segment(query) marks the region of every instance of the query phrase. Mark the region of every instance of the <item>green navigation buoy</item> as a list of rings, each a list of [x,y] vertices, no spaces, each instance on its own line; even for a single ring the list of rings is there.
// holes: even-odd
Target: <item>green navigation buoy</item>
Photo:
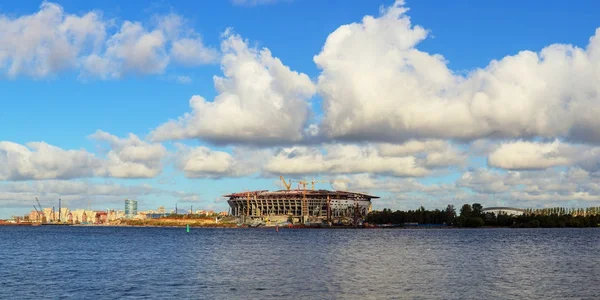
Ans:
[[[188,232],[189,234],[190,228],[189,224],[188,223],[186,226],[186,232]]]

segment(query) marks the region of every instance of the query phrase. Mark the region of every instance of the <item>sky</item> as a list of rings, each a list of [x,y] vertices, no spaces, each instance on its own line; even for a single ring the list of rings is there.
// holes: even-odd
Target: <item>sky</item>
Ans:
[[[37,196],[44,207],[57,206],[59,197],[68,208],[122,209],[124,198],[137,199],[141,210],[180,206],[228,211],[225,193],[284,188],[278,176],[294,180],[321,180],[315,188],[357,191],[378,195],[373,208],[412,209],[422,206],[431,209],[477,202],[487,206],[542,207],[587,207],[600,205],[600,54],[599,2],[595,1],[522,1],[390,1],[242,0],[196,1],[65,1],[45,2],[24,0],[0,3],[0,219],[29,212]]]

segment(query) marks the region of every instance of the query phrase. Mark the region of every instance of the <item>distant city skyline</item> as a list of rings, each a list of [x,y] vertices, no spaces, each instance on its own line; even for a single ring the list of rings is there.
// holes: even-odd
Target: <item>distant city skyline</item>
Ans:
[[[600,120],[597,116],[600,111],[600,26],[598,1],[526,1],[509,7],[505,1],[392,1],[163,1],[159,2],[133,1],[40,1],[26,0],[0,4],[0,121],[0,220],[30,212],[37,196],[45,207],[62,205],[100,210],[110,207],[124,209],[124,199],[139,200],[139,212],[161,207],[200,207],[224,212],[229,208],[223,195],[235,192],[284,189],[280,176],[295,180],[317,180],[316,188],[364,192],[382,197],[373,201],[373,208],[412,209],[422,206],[431,209],[477,202],[484,206],[535,207],[591,207],[600,205]]]
[[[62,207],[59,209],[56,207],[35,207],[29,211],[25,210],[19,213],[11,215],[7,220],[11,222],[24,223],[62,223],[83,224],[87,223],[104,224],[108,224],[109,222],[121,219],[137,219],[158,218],[170,215],[174,213],[179,214],[210,215],[214,214],[227,215],[227,212],[216,212],[213,210],[207,210],[203,209],[189,210],[176,208],[168,209],[163,206],[152,209],[141,211],[137,211],[137,200],[125,199],[125,204],[123,209],[114,208],[94,209]]]

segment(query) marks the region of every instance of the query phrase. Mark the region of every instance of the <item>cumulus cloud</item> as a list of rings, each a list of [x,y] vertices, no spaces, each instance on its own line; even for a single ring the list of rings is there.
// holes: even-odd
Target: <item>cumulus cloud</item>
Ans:
[[[96,170],[102,166],[102,161],[90,153],[84,150],[64,150],[58,147],[42,142],[33,142],[23,145],[5,141],[0,141],[0,180],[18,180],[41,179],[65,179],[81,177],[90,177],[96,175]]]
[[[228,30],[221,45],[223,56],[221,63],[225,77],[214,76],[214,84],[219,94],[212,102],[200,96],[193,96],[190,101],[191,112],[184,115],[177,120],[173,120],[161,125],[151,133],[152,140],[157,141],[195,138],[199,138],[218,143],[250,143],[261,144],[300,141],[309,115],[308,99],[315,93],[315,87],[307,75],[293,71],[272,55],[268,49],[258,49],[250,48],[245,40]]]
[[[156,189],[148,185],[138,185],[130,186],[108,183],[94,183],[87,181],[59,180],[48,180],[46,181],[29,181],[5,183],[0,185],[0,191],[5,194],[16,194],[25,195],[28,199],[23,200],[33,200],[36,195],[59,195],[68,199],[72,196],[118,196],[121,200],[125,197],[136,195],[145,195],[157,192]]]
[[[378,151],[383,156],[403,156],[414,155],[423,157],[424,165],[431,168],[457,166],[458,165],[465,165],[467,158],[467,153],[464,151],[460,151],[449,142],[441,140],[426,140],[422,141],[412,140],[401,144],[382,143],[377,145]]]
[[[519,141],[503,143],[488,155],[488,163],[490,166],[512,170],[543,169],[560,166],[577,166],[589,171],[594,172],[600,170],[600,147],[589,146],[585,145],[577,145],[565,143],[556,140],[550,143],[542,142]]]
[[[147,184],[131,185],[118,184],[106,181],[101,183],[84,180],[47,180],[43,181],[28,181],[0,183],[0,201],[3,207],[17,207],[21,206],[29,208],[35,203],[35,198],[38,197],[42,205],[46,207],[55,205],[58,198],[62,199],[63,207],[69,207],[70,209],[87,208],[89,203],[94,208],[106,209],[107,205],[113,208],[122,209],[123,201],[126,198],[139,200],[142,207],[150,208],[150,201],[144,201],[149,195],[157,195],[163,197],[168,197],[182,201],[198,201],[199,197],[197,193],[159,189]]]
[[[43,1],[38,12],[14,18],[0,14],[0,72],[10,77],[15,77],[21,75],[39,78],[50,76],[65,70],[80,70],[82,77],[118,78],[128,73],[141,74],[162,74],[172,60],[182,66],[194,66],[214,62],[218,56],[217,51],[204,45],[199,35],[187,25],[184,19],[174,14],[158,17],[157,25],[152,28],[136,21],[124,21],[116,32],[111,32],[114,20],[103,20],[101,11],[92,11],[78,15],[66,13],[60,5]]]
[[[391,7],[383,8],[379,17],[365,16],[361,22],[341,26],[329,35],[322,50],[313,60],[322,71],[318,81],[318,89],[323,99],[324,116],[320,131],[329,138],[396,142],[416,138],[446,138],[457,139],[541,137],[548,138],[560,137],[572,140],[600,142],[600,120],[595,117],[600,111],[597,83],[600,79],[597,70],[600,66],[600,29],[590,40],[586,49],[569,45],[555,44],[542,49],[539,53],[526,51],[491,62],[486,68],[474,70],[465,77],[452,73],[442,55],[425,53],[417,49],[417,45],[428,36],[428,30],[412,24],[402,1],[396,1]]]
[[[143,141],[135,135],[131,134],[126,138],[120,138],[103,131],[99,130],[90,136],[92,140],[109,143],[110,149],[106,155],[107,160],[104,164],[103,171],[107,176],[121,178],[149,178],[154,177],[162,171],[162,159],[168,154],[165,148],[162,144],[150,143]]]
[[[97,51],[106,36],[106,27],[99,12],[89,12],[80,16],[65,13],[60,5],[43,1],[37,13],[16,18],[11,18],[5,15],[0,15],[0,71],[11,77],[22,75],[37,77],[44,77],[59,71],[77,66],[78,60],[82,51]]]
[[[164,71],[169,62],[169,57],[165,47],[167,41],[162,31],[156,29],[149,32],[138,22],[125,21],[118,32],[111,36],[106,43],[106,51],[102,54],[92,54],[84,59],[84,69],[87,74],[95,75],[102,78],[118,78],[124,73],[153,74],[159,74]]]
[[[463,163],[462,154],[455,153],[458,157],[454,157],[446,149],[438,153],[434,152],[426,153],[424,157],[418,157],[413,155],[399,156],[383,156],[378,147],[371,145],[360,146],[352,145],[331,144],[321,147],[291,147],[279,149],[263,168],[265,172],[273,174],[301,175],[316,174],[352,174],[363,173],[384,174],[403,177],[420,177],[430,175],[433,168],[451,166],[452,162]],[[444,162],[439,160],[446,155],[448,160]]]
[[[139,22],[124,21],[119,30],[107,39],[103,53],[93,53],[83,59],[83,76],[96,76],[104,79],[121,77],[125,74],[130,73],[145,75],[152,74],[162,74],[172,60],[182,66],[191,67],[214,62],[219,55],[215,49],[205,46],[197,33],[186,27],[184,19],[178,15],[170,14],[159,18],[156,26],[151,29]]]
[[[378,147],[381,154],[385,156],[403,156],[410,155],[432,151],[439,151],[444,150],[450,147],[449,142],[442,140],[428,140],[422,141],[416,140],[412,140],[407,142],[399,144],[393,144],[387,143],[379,144]]]
[[[485,194],[492,194],[508,192],[519,182],[520,174],[517,172],[510,172],[505,174],[483,169],[477,169],[477,170],[465,172],[457,181],[457,186],[468,188],[478,193]]]
[[[562,144],[557,141],[553,143],[540,143],[519,141],[517,142],[505,143],[501,145],[493,152],[488,157],[488,164],[492,166],[507,169],[543,169],[552,167],[569,165],[572,163],[570,147]]]
[[[521,178],[519,182],[523,187],[522,189],[515,189],[509,193],[509,196],[514,199],[532,201],[558,203],[556,202],[581,201],[600,201],[600,185],[597,184],[597,178],[590,173],[579,168],[571,168],[566,171],[551,171],[551,170],[539,172],[521,172]]]
[[[477,193],[482,194],[499,194],[500,198],[507,199],[523,207],[527,207],[532,204],[520,202],[526,200],[537,201],[538,203],[551,202],[555,204],[567,201],[600,201],[600,185],[596,184],[597,178],[594,174],[577,167],[573,167],[565,171],[554,170],[552,169],[536,171],[521,171],[499,172],[482,169],[466,172],[462,176],[457,182],[458,187],[468,188]]]
[[[219,55],[216,50],[205,46],[200,38],[182,38],[173,42],[171,53],[171,57],[177,62],[183,65],[196,66],[211,63],[216,61]]]
[[[207,147],[200,146],[198,147],[192,147],[181,144],[176,144],[177,149],[175,164],[177,169],[183,171],[186,177],[191,178],[210,178],[233,177],[238,177],[250,175],[258,172],[266,159],[270,154],[270,150],[264,150],[241,148],[234,148],[232,153],[221,151],[213,150]]]
[[[372,174],[364,173],[345,176],[337,176],[332,181],[332,186],[337,189],[358,191],[377,191],[396,194],[408,194],[421,193],[429,196],[451,194],[457,192],[456,185],[452,184],[425,184],[414,178],[401,178],[397,177],[377,176]]]
[[[480,203],[486,206],[513,206],[518,207],[563,206],[590,206],[590,201],[595,202],[600,201],[600,184],[596,183],[598,176],[577,167],[572,167],[565,171],[553,170],[518,171],[503,172],[486,169],[478,169],[465,172],[456,182],[440,183],[425,183],[418,179],[381,176],[366,173],[346,176],[334,176],[333,189],[357,191],[374,194],[383,197],[373,202],[378,208],[391,207],[410,209],[423,205],[429,208],[442,208],[449,204],[453,204],[457,206],[467,203]]]
[[[33,142],[23,145],[6,141],[0,141],[0,181],[14,181],[60,179],[67,179],[91,177],[148,178],[158,175],[162,169],[162,160],[167,154],[166,149],[160,144],[149,143],[141,140],[131,133],[127,138],[119,138],[103,131],[98,131],[90,136],[93,140],[109,143],[105,159],[83,149],[75,150],[67,150],[42,142]]]

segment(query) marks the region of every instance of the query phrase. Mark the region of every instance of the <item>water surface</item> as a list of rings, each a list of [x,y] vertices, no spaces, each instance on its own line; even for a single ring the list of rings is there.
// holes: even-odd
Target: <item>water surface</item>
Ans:
[[[116,299],[240,299],[551,299],[600,299],[600,229],[317,229],[313,230],[291,229],[200,229],[192,228],[189,234],[182,228],[94,227],[20,227],[0,226],[0,299],[67,298]]]

